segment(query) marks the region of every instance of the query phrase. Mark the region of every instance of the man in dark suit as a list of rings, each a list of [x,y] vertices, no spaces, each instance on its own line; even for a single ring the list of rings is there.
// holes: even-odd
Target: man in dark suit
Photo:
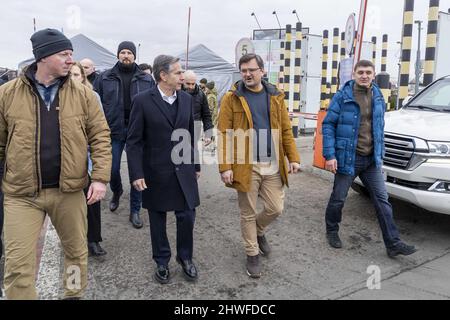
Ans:
[[[166,232],[166,211],[175,211],[177,223],[177,262],[182,266],[185,278],[190,281],[195,281],[198,276],[196,267],[192,261],[193,249],[193,232],[195,217],[195,209],[199,204],[199,197],[197,180],[200,175],[200,166],[194,163],[194,123],[192,111],[192,99],[189,94],[181,91],[183,80],[183,71],[178,58],[165,55],[156,56],[153,66],[153,72],[157,86],[136,96],[131,111],[128,136],[126,142],[129,171],[133,187],[142,192],[143,206],[149,213],[153,258],[157,265],[155,280],[164,284],[169,282],[170,275],[168,266],[171,255],[171,251]]]

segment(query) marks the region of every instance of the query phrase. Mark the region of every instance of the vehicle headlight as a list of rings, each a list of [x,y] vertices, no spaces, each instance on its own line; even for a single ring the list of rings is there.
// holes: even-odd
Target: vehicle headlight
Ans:
[[[429,142],[428,141],[429,151],[431,155],[444,156],[450,156],[450,142]]]
[[[429,188],[429,191],[432,191],[442,193],[450,193],[450,182],[446,181],[437,181],[433,186]]]

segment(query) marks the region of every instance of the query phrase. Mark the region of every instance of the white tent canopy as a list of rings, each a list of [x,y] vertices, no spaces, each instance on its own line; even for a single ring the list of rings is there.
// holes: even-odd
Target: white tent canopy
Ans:
[[[215,82],[215,86],[218,92],[219,100],[231,87],[233,83],[233,75],[239,71],[234,66],[222,58],[205,46],[201,44],[193,47],[189,50],[188,63],[187,69],[194,71],[197,75],[197,82],[202,78],[206,78],[208,82],[213,81]],[[181,61],[183,68],[186,64],[186,52],[177,56]]]
[[[94,63],[96,70],[100,71],[111,68],[114,66],[117,61],[117,57],[112,53],[94,41],[82,34],[78,34],[70,39],[74,50],[73,53],[73,58],[75,61],[79,61],[85,58],[91,59]],[[20,62],[18,66],[19,70],[35,61],[34,57],[21,62]]]

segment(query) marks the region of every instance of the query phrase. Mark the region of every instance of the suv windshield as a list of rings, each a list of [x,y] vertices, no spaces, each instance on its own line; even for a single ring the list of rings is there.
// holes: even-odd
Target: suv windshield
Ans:
[[[406,108],[417,108],[425,110],[437,111],[444,112],[450,112],[450,79],[444,79],[439,81],[438,81],[433,85],[420,94],[420,96],[405,107]]]

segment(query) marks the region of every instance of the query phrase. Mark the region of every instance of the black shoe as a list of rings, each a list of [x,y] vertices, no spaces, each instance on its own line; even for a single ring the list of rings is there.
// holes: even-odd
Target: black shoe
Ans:
[[[334,248],[338,249],[342,248],[342,243],[337,232],[330,232],[332,233],[327,233],[327,239],[330,246]]]
[[[143,227],[143,224],[141,219],[139,213],[131,213],[130,216],[129,220],[132,224],[134,228],[139,229]]]
[[[247,266],[246,264],[247,272],[248,276],[252,278],[260,278],[261,276],[261,265],[259,259],[259,255],[253,256],[248,256],[247,254]]]
[[[185,279],[189,281],[193,281],[197,280],[198,276],[197,268],[191,260],[182,260],[178,257],[176,258],[177,262],[182,266],[183,272]]]
[[[120,198],[123,193],[123,190],[117,193],[113,193],[113,196],[110,202],[110,203],[109,207],[111,212],[112,212],[116,211],[119,206]]]
[[[262,236],[257,236],[257,240],[261,254],[265,256],[269,256],[270,252],[271,252],[271,248],[267,241],[266,237],[264,235]]]
[[[154,279],[161,284],[165,284],[169,283],[170,276],[170,272],[168,266],[158,265],[154,275]]]
[[[393,258],[399,255],[406,255],[404,256],[410,255],[416,252],[417,250],[414,246],[405,244],[406,243],[400,242],[393,247],[391,248],[387,248],[387,255],[391,258]]]
[[[88,244],[89,254],[92,256],[102,256],[107,254],[107,252],[102,248],[98,242],[91,242],[89,243]]]

